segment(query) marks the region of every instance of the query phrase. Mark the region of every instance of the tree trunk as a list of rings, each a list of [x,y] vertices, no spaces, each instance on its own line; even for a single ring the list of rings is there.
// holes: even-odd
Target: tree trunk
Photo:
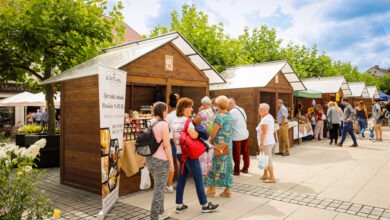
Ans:
[[[48,116],[48,135],[55,135],[55,128],[56,118],[54,100],[54,90],[53,85],[49,84],[45,85],[43,85],[43,86],[45,93],[46,105]],[[51,68],[46,68],[45,72],[45,76],[44,78],[46,79],[50,78],[51,74]]]

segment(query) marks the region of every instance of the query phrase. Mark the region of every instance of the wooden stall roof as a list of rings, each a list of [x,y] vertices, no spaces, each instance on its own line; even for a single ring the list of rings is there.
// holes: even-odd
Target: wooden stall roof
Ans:
[[[333,76],[329,77],[325,77],[311,78],[302,79],[302,81],[304,85],[307,89],[318,91],[324,94],[325,93],[338,93],[340,89],[340,87],[342,91],[344,96],[348,96],[352,94],[352,93],[346,80],[343,76]]]
[[[374,99],[380,98],[378,91],[376,87],[377,86],[367,86],[367,90],[369,94],[369,98]]]
[[[349,82],[348,84],[350,88],[352,94],[345,97],[357,97],[366,98],[370,98],[370,96],[368,92],[367,88],[365,84],[365,82]]]
[[[98,74],[98,69],[101,65],[112,68],[118,69],[167,44],[171,42],[186,56],[191,60],[191,62],[209,78],[209,84],[220,83],[224,83],[225,81],[218,73],[186,39],[178,32],[174,32],[168,34],[129,43],[105,49],[105,53],[97,56],[63,72],[62,73],[40,83],[41,85],[60,82],[75,79],[96,75]]]
[[[239,66],[228,68],[220,74],[226,81],[226,83],[214,84],[210,85],[210,90],[240,89],[245,88],[255,88],[266,87],[271,80],[280,72],[284,75],[292,87],[294,91],[301,90],[305,90],[305,87],[294,71],[289,62],[285,60],[279,61],[267,62],[250,65]]]

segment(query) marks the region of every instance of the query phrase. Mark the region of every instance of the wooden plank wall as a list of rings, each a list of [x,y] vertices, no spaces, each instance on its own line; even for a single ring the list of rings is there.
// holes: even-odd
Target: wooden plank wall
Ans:
[[[68,81],[62,83],[61,102],[62,100],[61,130],[61,147],[60,151],[61,159],[61,183],[97,193],[101,195],[101,168],[99,138],[99,107],[98,80],[97,76]]]
[[[258,88],[233,89],[227,90],[220,90],[210,91],[210,96],[214,98],[220,95],[225,95],[229,98],[231,97],[235,98],[237,105],[241,107],[245,110],[248,117],[247,123],[247,127],[249,131],[249,138],[248,138],[250,154],[254,155],[258,152],[256,128],[260,120],[258,113],[258,107],[260,103],[264,102],[269,104],[271,108],[270,112],[276,120],[277,113],[276,102],[279,93],[283,93],[282,98],[289,99],[285,101],[290,103],[289,109],[293,110],[293,99],[292,95],[293,91],[292,87],[282,73],[278,73],[278,82],[277,84],[274,78],[268,83],[266,87]],[[291,129],[290,130],[290,144],[293,144],[293,139]]]

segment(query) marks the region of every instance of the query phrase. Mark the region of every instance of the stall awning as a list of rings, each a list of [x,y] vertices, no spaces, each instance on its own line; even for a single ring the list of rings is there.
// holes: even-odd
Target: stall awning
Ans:
[[[355,97],[370,98],[370,96],[368,92],[367,88],[365,84],[365,82],[349,82],[348,84],[350,88],[351,92],[351,95],[346,97]]]
[[[374,99],[375,99],[379,98],[379,94],[376,86],[367,86],[367,89],[369,94],[369,98]]]
[[[294,97],[307,98],[322,98],[322,94],[323,93],[312,90],[303,90],[301,91],[294,91]]]
[[[204,73],[209,79],[209,84],[224,83],[225,81],[218,73],[188,41],[178,32],[174,32],[168,34],[129,43],[105,49],[105,53],[97,56],[63,72],[62,73],[40,83],[40,85],[61,82],[67,80],[80,78],[97,75],[99,65],[107,66],[108,67],[118,69],[153,51],[168,43],[172,42],[180,51],[190,59],[192,63]]]
[[[379,99],[382,101],[386,101],[390,100],[390,96],[384,93],[380,92],[378,92],[379,96]]]
[[[322,93],[338,93],[340,89],[340,87],[343,92],[344,96],[348,96],[352,94],[348,84],[344,76],[333,76],[329,77],[310,78],[302,79],[303,83],[307,89],[318,91]]]
[[[239,88],[256,88],[265,87],[279,72],[283,73],[286,78],[292,86],[294,91],[302,90],[306,89],[297,75],[292,68],[288,61],[283,60],[281,61],[277,61],[261,63],[251,65],[239,66],[228,68],[220,74],[226,81],[226,83],[223,83],[210,85],[210,90],[236,89]]]

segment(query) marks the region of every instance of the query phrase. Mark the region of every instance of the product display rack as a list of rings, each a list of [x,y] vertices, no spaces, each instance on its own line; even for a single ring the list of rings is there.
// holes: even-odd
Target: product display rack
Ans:
[[[124,141],[129,141],[136,140],[137,135],[144,129],[148,127],[150,124],[150,119],[152,118],[138,118],[140,119],[135,119],[125,120],[124,125],[123,134],[124,132],[123,137]]]

